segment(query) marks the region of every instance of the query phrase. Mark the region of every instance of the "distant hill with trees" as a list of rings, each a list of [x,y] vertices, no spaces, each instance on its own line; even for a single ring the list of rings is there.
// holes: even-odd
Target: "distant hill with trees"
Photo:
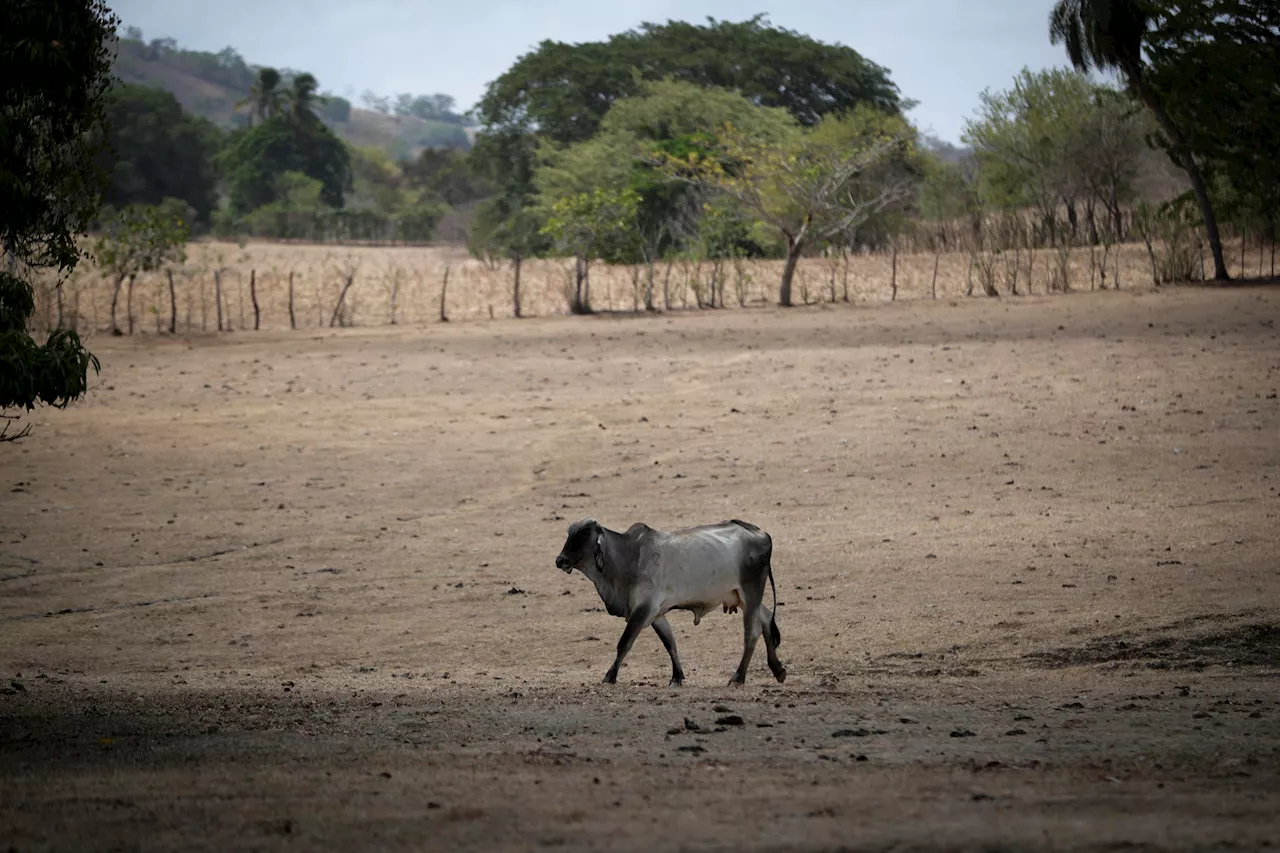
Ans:
[[[182,48],[173,38],[144,39],[142,31],[131,26],[118,41],[113,72],[122,82],[170,91],[185,110],[227,130],[246,125],[249,120],[244,106],[251,97],[258,70],[231,46],[215,53]],[[315,113],[342,140],[355,147],[380,149],[396,160],[413,158],[424,149],[446,147],[469,148],[475,131],[454,108],[453,98],[442,94],[379,96],[366,91],[358,107],[346,99],[326,92]],[[281,69],[281,86],[287,90],[293,78],[305,72]]]

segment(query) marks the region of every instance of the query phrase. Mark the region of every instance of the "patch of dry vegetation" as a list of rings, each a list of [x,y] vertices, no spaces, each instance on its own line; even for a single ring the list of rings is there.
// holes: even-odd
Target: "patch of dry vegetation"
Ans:
[[[476,260],[457,247],[345,247],[267,242],[237,243],[204,241],[190,245],[187,263],[173,274],[179,334],[219,331],[219,293],[223,331],[252,330],[255,324],[254,297],[259,305],[259,329],[290,329],[290,288],[295,328],[431,323],[439,321],[441,286],[449,270],[445,309],[450,320],[513,317],[511,267]],[[801,260],[796,273],[795,292],[798,305],[850,300],[859,303],[983,295],[985,280],[997,294],[1038,294],[1059,290],[1063,267],[1069,290],[1094,290],[1102,283],[1088,248],[1077,248],[1066,256],[1054,249],[995,253],[944,252],[876,253]],[[719,276],[716,307],[735,308],[775,303],[783,260],[755,260],[735,262],[662,261],[655,269],[655,303],[659,309],[692,310],[709,305],[712,279]],[[52,280],[44,282],[38,292],[37,329],[68,327],[91,333],[108,329],[112,285],[99,268],[87,263],[57,291]],[[543,259],[523,263],[520,306],[525,317],[569,314],[565,288],[573,285],[573,260]],[[631,311],[642,305],[647,270],[598,264],[590,272],[592,306],[598,311]],[[167,329],[170,309],[169,274],[161,272],[137,278],[133,308],[138,331],[154,333]],[[1150,262],[1141,243],[1113,247],[1107,259],[1106,288],[1150,286]]]

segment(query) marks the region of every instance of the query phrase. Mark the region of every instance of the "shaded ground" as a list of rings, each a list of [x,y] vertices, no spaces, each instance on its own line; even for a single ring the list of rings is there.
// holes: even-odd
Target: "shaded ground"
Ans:
[[[31,439],[5,448],[0,515],[0,848],[31,849],[729,849],[791,850],[1250,849],[1280,844],[1280,446],[1279,292],[1264,287],[894,305],[882,308],[555,320],[176,341],[97,340],[104,383],[88,405],[43,415]],[[745,689],[725,687],[741,649],[738,617],[674,618],[687,687],[667,689],[667,660],[652,631],[640,639],[616,686],[599,685],[623,623],[607,616],[589,583],[552,566],[568,523],[589,513],[616,530],[641,519],[659,528],[740,516],[773,533],[787,684],[772,683],[760,653]]]

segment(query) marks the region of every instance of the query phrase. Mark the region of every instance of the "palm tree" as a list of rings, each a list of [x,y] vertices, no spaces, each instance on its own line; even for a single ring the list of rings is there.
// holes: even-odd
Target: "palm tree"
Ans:
[[[1141,51],[1151,20],[1145,0],[1058,0],[1050,16],[1050,38],[1052,44],[1063,43],[1074,68],[1087,72],[1093,68],[1118,70],[1123,75],[1132,94],[1149,108],[1170,143],[1174,161],[1188,175],[1204,221],[1215,267],[1215,280],[1229,279],[1216,220],[1203,177],[1185,138],[1164,107],[1158,94],[1146,81]]]
[[[297,120],[315,119],[314,108],[323,103],[327,100],[316,94],[318,87],[318,82],[312,74],[303,72],[293,78],[291,87],[287,95],[290,111]]]
[[[236,110],[249,105],[249,122],[251,127],[255,116],[263,120],[278,114],[282,107],[282,94],[279,88],[282,75],[274,68],[264,67],[259,69],[257,77],[250,91],[250,95],[235,105]]]

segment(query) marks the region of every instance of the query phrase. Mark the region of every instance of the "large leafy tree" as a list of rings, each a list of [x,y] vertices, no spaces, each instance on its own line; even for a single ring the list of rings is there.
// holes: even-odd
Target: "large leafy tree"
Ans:
[[[256,126],[236,133],[216,158],[226,177],[231,212],[238,216],[279,199],[280,177],[289,172],[298,172],[320,182],[322,186],[321,199],[326,205],[336,208],[343,206],[345,192],[351,187],[351,160],[347,147],[318,120],[299,120],[294,115],[277,115]]]
[[[41,345],[33,341],[26,328],[35,307],[31,277],[41,269],[70,274],[82,256],[77,238],[84,233],[100,207],[106,176],[100,156],[112,58],[110,49],[119,21],[100,0],[7,0],[0,30],[0,250],[0,409],[32,409],[38,402],[63,407],[86,393],[88,370],[99,365],[73,331],[57,330]]]
[[[1186,133],[1188,146],[1204,157],[1213,171],[1227,184],[1243,215],[1263,220],[1274,231],[1280,216],[1280,79],[1280,6],[1269,0],[1217,0],[1211,3],[1169,3],[1157,19],[1147,46],[1150,84],[1165,95],[1171,117]]]
[[[186,112],[170,92],[140,85],[122,85],[110,92],[107,111],[108,143],[104,156],[111,169],[111,179],[106,195],[107,204],[120,208],[135,204],[156,205],[166,198],[181,199],[194,209],[197,221],[207,223],[216,202],[216,174],[211,161],[222,143],[222,133],[212,122]]]
[[[1063,44],[1072,63],[1079,70],[1088,71],[1094,68],[1119,71],[1133,95],[1149,108],[1167,139],[1171,156],[1176,164],[1186,172],[1202,215],[1213,258],[1215,279],[1224,280],[1228,278],[1216,216],[1202,169],[1182,127],[1173,119],[1161,94],[1148,78],[1148,70],[1143,54],[1143,47],[1150,39],[1157,5],[1147,0],[1058,0],[1050,15],[1050,37],[1054,44]]]
[[[964,142],[972,147],[979,166],[982,200],[992,208],[1034,207],[1040,215],[1043,237],[1056,245],[1059,235],[1058,210],[1064,205],[1074,226],[1077,205],[1082,201],[1090,212],[1100,204],[1118,226],[1121,215],[1120,203],[1127,201],[1143,141],[1143,125],[1134,114],[1136,105],[1122,93],[1093,84],[1085,75],[1074,71],[1054,69],[1033,72],[1024,68],[1007,91],[981,93],[978,114],[965,125]]]
[[[582,141],[593,136],[613,103],[638,92],[643,81],[671,76],[690,83],[739,91],[754,104],[786,108],[803,126],[816,125],[825,115],[843,112],[859,104],[870,104],[887,111],[897,111],[904,105],[886,70],[845,46],[824,44],[796,32],[771,26],[763,14],[741,22],[709,20],[705,26],[675,21],[651,24],[613,36],[607,41],[572,45],[546,40],[491,84],[476,109],[486,131],[534,130],[560,144]]]
[[[599,257],[607,260],[626,254],[636,235],[635,220],[639,197],[634,191],[597,188],[588,192],[583,192],[559,198],[551,208],[541,232],[553,237],[559,249],[577,258],[577,270],[575,290],[570,300],[570,308],[575,313],[591,313],[588,270],[591,262]]]
[[[786,260],[779,287],[779,305],[792,305],[792,282],[797,263],[807,248],[846,233],[879,214],[914,198],[924,170],[916,152],[916,131],[900,117],[863,106],[846,116],[829,116],[813,129],[796,129],[780,139],[750,138],[730,126],[720,133],[713,156],[665,157],[663,167],[668,173],[696,183],[719,195],[732,199],[783,240],[786,247]]]
[[[456,206],[482,198],[491,193],[491,188],[486,180],[473,169],[467,154],[456,148],[425,148],[413,162],[404,164],[403,171],[405,180],[409,187],[418,189],[452,206]]]
[[[722,128],[731,127],[744,139],[777,141],[789,136],[798,125],[784,109],[758,107],[737,92],[675,80],[643,81],[637,95],[617,101],[603,120],[599,131],[592,139],[564,147],[543,143],[534,180],[543,207],[549,209],[562,199],[598,189],[614,191],[632,190],[638,196],[636,216],[636,260],[650,260],[673,249],[692,248],[701,241],[697,224],[705,207],[705,194],[697,184],[677,179],[657,166],[663,160],[712,155]]]

